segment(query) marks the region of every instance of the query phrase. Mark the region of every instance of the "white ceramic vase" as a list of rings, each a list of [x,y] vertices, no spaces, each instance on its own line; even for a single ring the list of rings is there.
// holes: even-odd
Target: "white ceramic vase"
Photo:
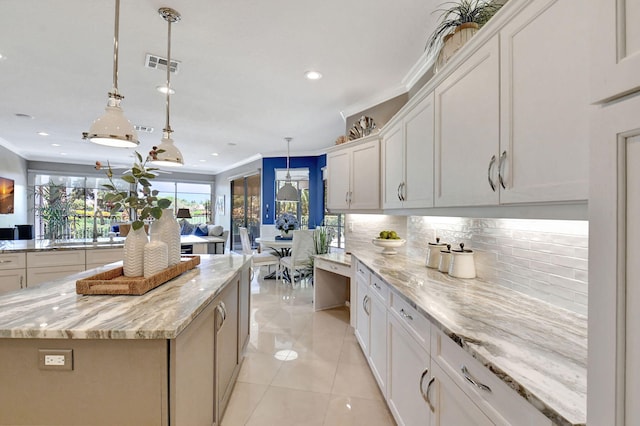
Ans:
[[[143,226],[140,229],[136,230],[131,229],[125,240],[124,247],[123,270],[124,275],[128,277],[138,277],[143,276],[144,270],[144,247],[148,242],[148,238]]]
[[[151,236],[152,240],[156,240],[164,242],[167,246],[168,256],[168,266],[173,266],[179,264],[181,255],[180,234],[180,225],[174,216],[172,209],[163,209],[163,213],[160,218],[152,223],[151,230]]]
[[[144,277],[147,278],[166,269],[168,265],[168,251],[167,244],[161,241],[151,239],[153,240],[144,246]]]

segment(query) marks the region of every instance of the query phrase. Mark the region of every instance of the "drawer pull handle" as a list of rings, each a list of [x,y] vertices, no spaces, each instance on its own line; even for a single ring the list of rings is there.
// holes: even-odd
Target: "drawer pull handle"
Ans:
[[[375,282],[374,281],[373,285],[377,290],[381,290],[381,287]]]
[[[488,392],[492,392],[492,391],[490,387],[474,379],[470,374],[466,366],[462,364],[461,369],[461,371],[465,379],[471,384],[476,387],[480,389]]]
[[[333,270],[338,270],[338,267],[331,265],[330,264],[330,268]]]
[[[10,260],[0,260],[0,264],[12,263],[14,261]]]
[[[400,315],[404,318],[406,319],[413,320],[413,317],[409,314],[406,313],[403,308],[400,311]]]

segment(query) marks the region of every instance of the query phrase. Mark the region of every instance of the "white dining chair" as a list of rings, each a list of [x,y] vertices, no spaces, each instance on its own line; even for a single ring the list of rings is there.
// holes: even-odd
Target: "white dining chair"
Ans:
[[[313,230],[293,230],[292,248],[289,256],[283,257],[280,260],[280,268],[286,270],[286,272],[290,278],[292,283],[295,281],[295,273],[298,271],[306,272],[311,266],[311,258],[314,254],[314,249]],[[281,274],[283,278],[285,274]]]
[[[278,277],[278,273],[280,269],[279,262],[280,261],[279,257],[272,254],[266,252],[260,253],[255,252],[252,250],[248,232],[246,227],[239,227],[239,229],[242,247],[242,253],[246,255],[252,255],[252,280],[253,278],[253,267],[259,267],[265,265],[269,267],[269,272],[271,265],[276,265],[277,269],[276,274],[276,278]]]

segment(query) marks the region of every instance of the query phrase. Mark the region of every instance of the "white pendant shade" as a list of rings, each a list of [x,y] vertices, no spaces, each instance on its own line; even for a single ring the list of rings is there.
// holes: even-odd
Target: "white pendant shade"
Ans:
[[[164,152],[159,153],[153,158],[148,161],[155,166],[178,167],[185,165],[181,152],[175,145],[173,140],[170,136],[170,132],[163,132],[163,137],[160,144],[155,148],[158,150],[164,150]]]
[[[292,185],[290,181],[287,181],[284,186],[279,189],[276,197],[277,201],[281,201],[298,202],[299,198],[298,190]]]
[[[120,0],[115,0],[114,50],[113,56],[114,60],[113,65],[113,88],[109,94],[108,102],[105,109],[106,113],[94,121],[90,128],[89,132],[83,132],[83,139],[88,139],[93,143],[108,146],[129,148],[136,147],[140,144],[136,132],[130,121],[126,119],[120,106],[120,102],[124,97],[118,93],[118,72],[119,20]]]
[[[105,108],[105,114],[95,120],[91,126],[89,132],[85,135],[91,142],[102,145],[114,147],[121,147],[128,148],[137,147],[139,144],[137,133],[129,120],[124,115],[120,105],[120,100],[110,96],[107,106]]]

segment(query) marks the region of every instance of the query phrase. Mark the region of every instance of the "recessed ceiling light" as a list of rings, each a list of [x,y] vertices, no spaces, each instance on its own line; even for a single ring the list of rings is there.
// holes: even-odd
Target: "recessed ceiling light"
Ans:
[[[161,85],[156,87],[157,88],[155,89],[161,93],[166,94],[167,92],[167,86],[165,85]],[[172,88],[169,89],[169,94],[175,94],[175,90]]]
[[[306,72],[305,73],[305,77],[310,80],[317,80],[322,78],[322,74],[321,73],[316,71],[311,70]]]
[[[41,131],[41,132],[36,133],[41,136],[48,136],[50,135],[46,132]]]
[[[51,146],[54,147],[60,147],[61,145],[56,143],[52,143]]]
[[[34,117],[28,114],[22,113],[16,113],[15,116],[19,118],[31,119],[35,118]]]
[[[204,159],[201,159],[198,161],[203,163],[207,161]]]
[[[60,155],[65,156],[68,154],[66,152],[62,152],[61,154],[60,152]]]
[[[215,152],[210,154],[212,155],[210,156],[219,156],[219,153]]]
[[[4,55],[0,53],[0,60],[6,59],[6,55],[5,57]]]
[[[226,145],[231,146],[235,146],[238,145],[234,142],[230,142]]]

